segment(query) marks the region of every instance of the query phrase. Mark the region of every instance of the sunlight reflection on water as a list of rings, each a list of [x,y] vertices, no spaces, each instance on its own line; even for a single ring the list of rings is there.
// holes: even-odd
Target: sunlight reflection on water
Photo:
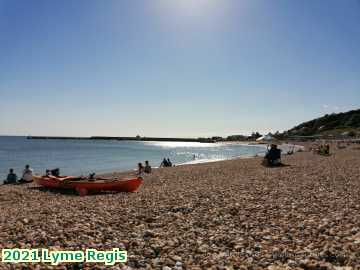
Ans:
[[[221,144],[213,143],[208,143],[190,142],[144,142],[144,144],[166,148],[170,148],[187,147],[191,148],[196,147],[205,147],[203,148],[210,147],[218,147],[222,146]]]

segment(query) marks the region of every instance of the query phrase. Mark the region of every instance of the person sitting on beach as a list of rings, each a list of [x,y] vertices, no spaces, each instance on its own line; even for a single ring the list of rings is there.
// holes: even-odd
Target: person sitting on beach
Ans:
[[[144,169],[145,171],[144,165],[143,167],[142,163],[138,163],[138,174],[137,172],[138,177],[143,178],[144,174]]]
[[[330,153],[330,145],[328,144],[326,144],[324,150],[325,155],[329,155]]]
[[[29,165],[26,165],[24,171],[23,170],[23,175],[21,179],[20,178],[19,183],[29,183],[33,181],[33,169],[31,169]]]
[[[322,146],[321,144],[317,150],[317,152],[319,155],[326,156],[330,155],[330,145],[328,144],[322,144]]]
[[[270,149],[265,156],[265,160],[267,161],[267,165],[272,166],[276,166],[281,164],[281,149],[277,148],[277,145],[273,144],[272,144]]]
[[[145,161],[145,165],[144,172],[148,174],[150,174],[152,170],[151,166],[149,165],[149,161]]]
[[[328,144],[324,145],[321,145],[318,151],[318,154],[328,156],[326,155],[330,155],[330,145]]]
[[[60,169],[59,168],[56,168],[51,170],[50,169],[51,175],[58,177],[60,177]]]
[[[320,145],[316,150],[317,154],[322,154],[323,152],[323,145]]]
[[[172,167],[172,163],[169,158],[167,159],[168,167]]]
[[[7,178],[4,182],[4,184],[16,184],[18,179],[17,175],[15,174],[13,169],[11,168],[9,171],[9,175],[8,173]]]
[[[165,157],[160,165],[160,167],[169,167],[169,164],[167,160],[166,159]]]

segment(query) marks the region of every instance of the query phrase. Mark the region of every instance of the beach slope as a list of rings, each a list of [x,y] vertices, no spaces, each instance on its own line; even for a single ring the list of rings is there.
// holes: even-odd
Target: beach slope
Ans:
[[[331,156],[325,157],[306,152],[284,157],[283,161],[290,166],[278,168],[266,168],[261,165],[261,158],[233,160],[204,164],[189,165],[155,170],[137,193],[104,194],[81,197],[71,194],[55,193],[38,188],[35,184],[27,186],[0,186],[0,248],[45,248],[61,250],[84,250],[88,248],[107,250],[118,247],[128,250],[128,261],[126,265],[116,264],[113,269],[196,269],[272,269],[293,268],[316,269],[332,269],[336,266],[360,266],[360,150],[353,145],[347,148],[335,151]],[[83,269],[96,269],[95,264],[82,264]],[[10,265],[0,264],[0,269],[13,269]],[[104,265],[99,265],[99,269],[103,269]],[[22,265],[12,265],[16,268]]]

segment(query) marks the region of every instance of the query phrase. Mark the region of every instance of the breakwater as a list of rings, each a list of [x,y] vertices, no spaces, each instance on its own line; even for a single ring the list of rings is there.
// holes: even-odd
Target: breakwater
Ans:
[[[48,136],[28,136],[27,139],[46,140],[108,140],[129,141],[153,141],[166,142],[164,141],[171,142],[197,142],[208,143],[212,143],[216,142],[213,139],[209,138],[175,138],[153,137],[138,137],[140,136],[132,137],[109,137],[103,136],[81,137],[68,137]]]

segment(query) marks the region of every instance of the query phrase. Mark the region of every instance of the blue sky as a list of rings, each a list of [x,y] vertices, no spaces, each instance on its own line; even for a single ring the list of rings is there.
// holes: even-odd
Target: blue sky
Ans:
[[[207,136],[285,130],[305,121],[328,113],[360,108],[360,0],[304,0],[300,1],[286,0],[122,0],[107,1],[81,0],[75,1],[21,0],[0,0],[0,134],[79,136],[101,135],[106,136]]]

